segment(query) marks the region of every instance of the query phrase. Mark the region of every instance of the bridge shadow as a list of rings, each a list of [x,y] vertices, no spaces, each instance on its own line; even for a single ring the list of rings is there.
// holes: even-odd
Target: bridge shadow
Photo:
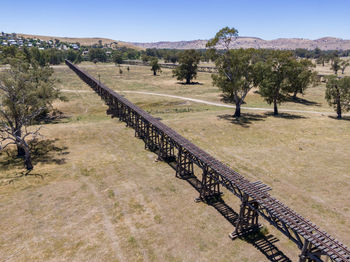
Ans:
[[[245,241],[251,244],[265,256],[269,261],[276,262],[291,262],[291,260],[274,244],[279,241],[277,238],[270,234],[269,235],[265,235],[260,232],[256,233],[250,234],[243,237],[239,237],[240,239]],[[235,227],[239,214],[236,212],[228,205],[225,202],[221,197],[217,197],[211,201],[205,203],[212,207],[222,215],[229,223]],[[190,176],[183,179],[186,181],[199,193],[201,188],[201,181],[195,176]],[[168,163],[174,170],[176,167],[176,163]]]

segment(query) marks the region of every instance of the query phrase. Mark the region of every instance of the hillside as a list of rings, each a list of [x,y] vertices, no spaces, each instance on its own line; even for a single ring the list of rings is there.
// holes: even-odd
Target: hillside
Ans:
[[[350,40],[346,40],[339,38],[330,37],[326,37],[314,40],[299,38],[281,38],[273,40],[264,40],[259,38],[253,37],[240,37],[232,43],[231,48],[255,48],[278,49],[294,49],[299,48],[314,49],[317,47],[323,50],[345,50],[350,49]],[[207,42],[207,40],[195,40],[191,41],[180,41],[174,42],[166,41],[150,43],[132,43],[133,45],[144,48],[173,49],[204,49]]]
[[[91,46],[89,45],[97,44],[99,40],[102,40],[102,44],[110,44],[116,42],[118,43],[118,46],[131,48],[136,49],[143,49],[140,47],[138,47],[130,43],[115,40],[106,38],[101,38],[97,37],[93,38],[75,38],[67,37],[47,36],[24,34],[18,33],[17,36],[21,36],[25,38],[36,38],[45,41],[57,39],[63,42],[76,43],[78,42],[82,45]]]
[[[312,50],[317,47],[323,50],[346,50],[350,49],[350,40],[345,40],[340,38],[330,37],[324,37],[319,39],[313,40],[301,38],[280,38],[272,40],[265,40],[255,37],[239,37],[231,44],[231,48],[253,48],[260,49],[258,48],[273,49],[290,49],[303,48]],[[129,48],[140,49],[152,48],[163,49],[205,49],[207,40],[176,41],[165,41],[144,43],[140,42],[129,42],[113,40],[114,39],[96,37],[92,38],[77,38],[67,37],[47,36],[24,34],[16,34],[26,38],[37,38],[45,41],[59,39],[60,41],[74,43],[78,42],[82,45],[90,46],[97,43],[101,39],[103,44],[109,44],[117,42],[120,47],[124,46]]]

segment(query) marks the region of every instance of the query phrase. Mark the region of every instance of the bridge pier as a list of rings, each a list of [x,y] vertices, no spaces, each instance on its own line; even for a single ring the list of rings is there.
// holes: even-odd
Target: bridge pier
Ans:
[[[257,211],[258,207],[258,203],[257,202],[253,200],[249,200],[249,196],[248,195],[244,193],[242,199],[242,203],[240,207],[240,211],[238,219],[236,223],[236,227],[234,232],[233,232],[229,235],[231,239],[235,239],[242,236],[247,235],[251,233],[259,231],[260,225],[258,222],[258,216],[259,216]]]
[[[135,137],[142,138],[143,138],[143,134],[142,129],[143,122],[140,117],[140,116],[136,114],[135,117],[135,128],[134,126],[135,133]]]
[[[184,179],[188,178],[194,175],[193,167],[193,163],[188,153],[181,147],[180,146],[178,153],[176,171],[176,177]]]
[[[203,169],[200,193],[199,197],[194,200],[197,202],[201,201],[206,202],[210,202],[214,200],[216,200],[221,197],[222,193],[220,191],[220,187],[219,178],[215,179],[213,177],[217,175],[214,172],[209,170],[208,167],[204,167]]]
[[[316,247],[312,245],[312,243],[306,239],[305,239],[301,254],[299,256],[299,262],[314,262],[314,261],[318,262],[325,261],[321,259],[321,256],[325,254],[324,253]]]
[[[154,127],[154,126],[148,124],[146,127],[145,142],[145,148],[148,149],[153,152],[157,150],[159,146],[159,136]]]
[[[174,147],[172,143],[171,142],[169,137],[163,133],[160,136],[158,156],[158,159],[161,160],[168,162],[172,162],[172,161],[176,160],[176,158],[174,152]]]
[[[112,118],[118,117],[120,113],[119,110],[119,104],[117,100],[113,99],[109,99],[107,105],[108,103],[109,108],[108,108],[106,113],[108,114],[106,115],[111,115]]]

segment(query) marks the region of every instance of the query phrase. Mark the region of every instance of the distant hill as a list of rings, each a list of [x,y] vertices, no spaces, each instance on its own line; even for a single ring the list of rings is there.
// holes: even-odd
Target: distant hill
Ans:
[[[314,49],[317,47],[323,50],[346,50],[350,49],[350,40],[346,40],[339,38],[330,37],[326,37],[314,40],[299,38],[281,38],[273,40],[264,40],[259,38],[253,37],[239,37],[231,44],[231,48],[250,48],[283,49],[295,49],[297,48]],[[191,41],[180,41],[174,42],[166,41],[150,43],[140,43],[134,42],[130,44],[143,48],[174,49],[204,49],[207,42],[207,40],[195,40]]]
[[[299,38],[280,38],[272,40],[265,40],[255,37],[239,37],[231,43],[231,48],[253,48],[260,49],[258,48],[275,49],[290,49],[303,48],[312,50],[317,47],[323,50],[350,50],[350,40],[345,40],[340,38],[326,37],[314,40]],[[163,49],[204,49],[207,42],[207,40],[177,41],[166,41],[146,43],[136,42],[129,42],[121,41],[105,38],[75,38],[67,37],[47,36],[23,34],[18,34],[16,35],[28,38],[35,38],[46,41],[57,39],[64,42],[74,43],[78,42],[82,45],[90,45],[97,44],[100,39],[103,44],[109,44],[117,42],[120,47],[124,46],[129,48],[140,49],[152,48]]]
[[[18,33],[17,36],[20,36],[26,38],[36,38],[41,40],[46,41],[57,39],[63,42],[76,43],[80,43],[80,45],[84,45],[88,46],[92,45],[97,44],[99,40],[102,40],[102,44],[109,44],[117,42],[118,46],[122,47],[124,46],[129,48],[138,49],[142,49],[142,47],[139,47],[129,43],[106,38],[97,38],[99,37],[93,38],[76,38],[66,37],[48,36],[34,35],[24,34]]]

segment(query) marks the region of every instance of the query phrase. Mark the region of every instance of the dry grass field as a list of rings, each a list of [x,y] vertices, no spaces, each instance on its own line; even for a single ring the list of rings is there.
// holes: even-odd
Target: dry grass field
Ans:
[[[0,157],[0,261],[268,261],[263,250],[263,240],[239,240],[231,241],[228,235],[234,228],[214,207],[192,201],[199,195],[188,182],[175,178],[175,171],[165,163],[156,161],[156,155],[146,150],[142,141],[134,137],[134,131],[115,119],[108,118],[105,113],[106,107],[97,95],[66,67],[60,66],[55,68],[55,75],[69,102],[56,102],[55,107],[64,113],[65,117],[52,123],[44,124],[42,132],[44,138],[35,148],[35,168],[30,176],[20,177],[22,164],[4,152]],[[338,120],[327,114],[333,111],[324,100],[324,83],[308,90],[298,103],[290,102],[283,104],[280,108],[307,111],[316,111],[322,113],[284,113],[278,118],[264,111],[243,110],[244,115],[239,122],[232,118],[233,109],[191,102],[173,98],[124,92],[125,97],[147,111],[214,156],[251,180],[260,180],[273,188],[271,194],[342,241],[345,245],[350,246],[350,160],[350,119]],[[161,75],[154,77],[148,67],[130,66],[130,73],[126,69],[126,64],[122,66],[123,74],[119,75],[119,69],[111,65],[83,65],[83,68],[114,90],[123,91],[142,91],[181,96],[220,103],[220,91],[211,84],[210,74],[200,72],[197,80],[200,84],[187,86],[177,83],[170,70],[164,69]],[[269,233],[280,240],[273,245],[293,261],[297,259],[299,252],[294,244],[268,225]],[[245,107],[270,108],[254,90],[247,96]],[[223,198],[238,213],[239,202],[232,195],[225,191]]]

